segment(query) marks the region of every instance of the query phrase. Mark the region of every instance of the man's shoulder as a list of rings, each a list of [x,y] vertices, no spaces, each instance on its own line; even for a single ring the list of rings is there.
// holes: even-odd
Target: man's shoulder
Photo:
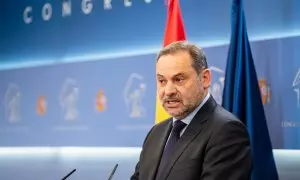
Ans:
[[[245,124],[235,115],[222,107],[222,106],[218,105],[217,106],[214,111],[211,115],[209,119],[207,121],[206,131],[212,141],[217,141],[211,139],[217,139],[221,138],[226,139],[226,137],[243,138],[247,137],[248,138],[249,138]]]
[[[145,143],[150,139],[154,138],[158,138],[156,137],[159,136],[161,132],[163,132],[168,128],[170,123],[171,123],[172,119],[173,118],[168,118],[168,119],[161,121],[158,123],[154,124],[147,134],[145,140],[144,144]]]
[[[221,126],[228,123],[232,123],[243,124],[242,120],[238,118],[238,117],[221,106],[219,105],[217,105],[217,106],[214,111],[214,112],[211,117],[211,120],[217,125],[221,125]]]
[[[159,122],[153,126],[153,129],[158,129],[163,128],[169,125],[169,124],[172,120],[172,117],[171,117],[169,118],[168,118]]]

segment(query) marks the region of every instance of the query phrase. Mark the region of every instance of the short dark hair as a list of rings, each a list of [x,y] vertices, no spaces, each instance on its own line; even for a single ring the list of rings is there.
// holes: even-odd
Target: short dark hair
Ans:
[[[194,44],[190,43],[186,41],[177,41],[168,45],[161,50],[158,55],[156,59],[157,62],[159,60],[161,56],[172,54],[174,54],[181,51],[186,52],[189,54],[192,60],[192,65],[198,74],[204,69],[208,68],[206,57],[205,53],[204,52],[201,48]]]

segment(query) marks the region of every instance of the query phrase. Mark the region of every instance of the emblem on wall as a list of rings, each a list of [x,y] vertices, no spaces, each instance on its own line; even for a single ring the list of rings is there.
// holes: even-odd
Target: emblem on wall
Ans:
[[[21,98],[21,93],[20,89],[18,85],[14,83],[10,83],[7,88],[4,97],[4,102],[6,118],[9,122],[17,122],[21,120],[20,108]]]
[[[142,103],[142,100],[145,94],[146,87],[146,83],[145,83],[143,78],[141,75],[134,73],[132,73],[129,77],[126,84],[124,91],[124,98],[127,109],[130,117],[133,118],[138,118],[143,117],[147,114],[146,113],[145,109]]]
[[[64,119],[68,121],[73,121],[77,119],[78,117],[78,113],[77,104],[79,97],[79,89],[77,83],[74,79],[68,78],[64,80],[59,99],[61,108],[62,108]]]
[[[297,108],[300,108],[300,67],[294,79],[292,86],[294,90],[295,94],[296,92],[297,104]]]
[[[214,98],[218,104],[220,104],[222,103],[223,89],[224,88],[225,72],[221,69],[217,67],[213,66],[209,68],[211,70],[213,79],[212,78],[212,83],[210,88],[209,91]]]

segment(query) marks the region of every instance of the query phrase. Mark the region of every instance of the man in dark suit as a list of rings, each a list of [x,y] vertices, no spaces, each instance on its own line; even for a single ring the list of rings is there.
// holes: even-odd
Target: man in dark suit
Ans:
[[[187,42],[182,41],[173,43],[161,50],[157,58],[156,70],[158,94],[163,107],[172,117],[154,126],[150,131],[145,139],[139,161],[136,166],[134,174],[131,176],[131,180],[245,180],[249,179],[251,170],[251,160],[250,143],[247,130],[240,120],[217,104],[213,97],[210,95],[208,90],[211,82],[211,72],[209,71],[204,52],[196,46]]]

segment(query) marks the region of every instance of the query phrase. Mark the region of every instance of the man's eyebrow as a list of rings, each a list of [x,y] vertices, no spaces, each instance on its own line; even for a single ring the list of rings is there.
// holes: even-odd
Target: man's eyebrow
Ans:
[[[179,76],[184,76],[186,75],[182,72],[180,72],[174,75],[173,76],[172,78],[175,78]],[[163,78],[164,76],[160,74],[156,74],[157,77],[159,77]]]
[[[180,76],[184,76],[186,75],[182,72],[180,72],[176,74],[172,77]]]

